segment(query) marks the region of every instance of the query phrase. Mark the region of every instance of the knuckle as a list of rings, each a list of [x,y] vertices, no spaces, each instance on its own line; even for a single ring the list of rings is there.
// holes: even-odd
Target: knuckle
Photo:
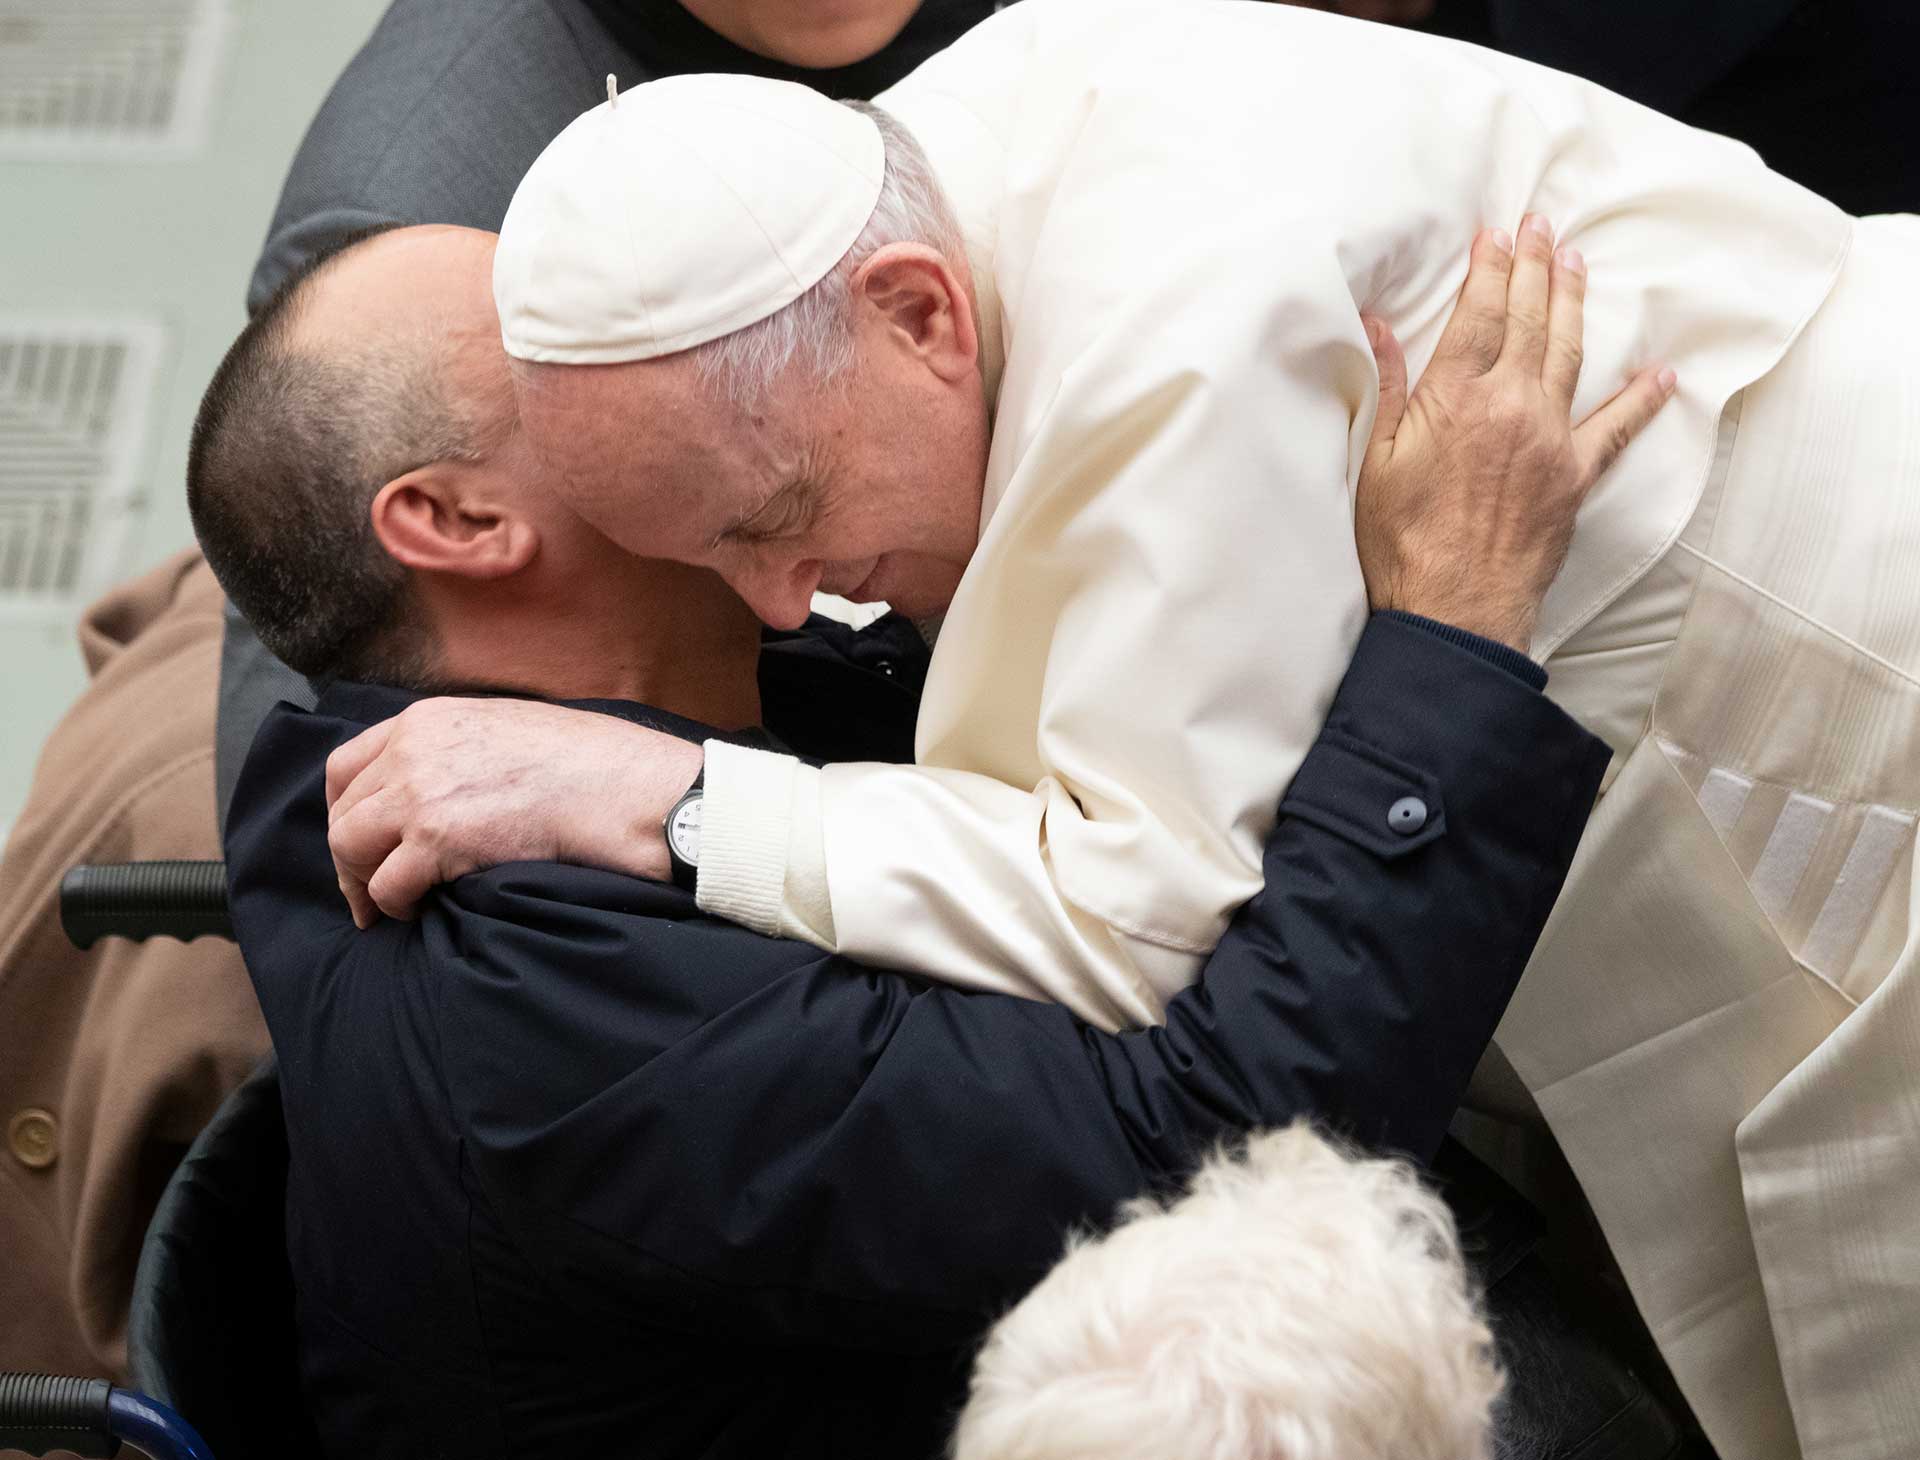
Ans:
[[[1482,370],[1489,368],[1498,357],[1502,338],[1502,322],[1496,317],[1490,318],[1482,317],[1464,321],[1456,336],[1453,352],[1458,358],[1475,364]]]
[[[1507,326],[1504,306],[1492,306],[1475,314],[1466,321],[1466,340],[1475,352],[1492,357],[1498,354]]]
[[[1530,437],[1533,433],[1534,402],[1531,394],[1522,383],[1509,379],[1501,381],[1490,391],[1488,401],[1490,419],[1510,438]]]
[[[1520,301],[1511,305],[1509,312],[1509,326],[1528,335],[1545,332],[1547,321],[1546,311],[1531,301]]]

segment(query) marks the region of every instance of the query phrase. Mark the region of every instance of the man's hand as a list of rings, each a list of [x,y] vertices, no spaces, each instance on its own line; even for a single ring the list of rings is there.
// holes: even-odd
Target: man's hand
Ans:
[[[421,701],[335,750],[328,760],[329,841],[340,883],[358,926],[367,928],[381,913],[406,919],[429,888],[486,867],[522,860],[576,862],[663,880],[671,871],[662,831],[664,817],[702,768],[702,747],[610,716],[511,699],[442,698]]]
[[[1477,237],[1464,290],[1430,364],[1409,400],[1404,353],[1384,321],[1365,320],[1380,372],[1380,407],[1356,490],[1356,539],[1371,606],[1420,614],[1527,652],[1542,599],[1565,560],[1580,505],[1596,481],[1672,396],[1675,380],[1670,369],[1644,369],[1575,429],[1570,420],[1581,367],[1585,266],[1575,250],[1554,250],[1550,224],[1535,215],[1525,221],[1516,247],[1491,230]]]

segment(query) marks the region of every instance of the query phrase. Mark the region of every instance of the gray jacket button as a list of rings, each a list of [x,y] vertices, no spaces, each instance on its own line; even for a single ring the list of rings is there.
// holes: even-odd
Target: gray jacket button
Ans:
[[[1388,826],[1394,831],[1404,836],[1412,836],[1421,831],[1427,823],[1429,812],[1425,801],[1415,795],[1399,798],[1390,808],[1387,815]]]

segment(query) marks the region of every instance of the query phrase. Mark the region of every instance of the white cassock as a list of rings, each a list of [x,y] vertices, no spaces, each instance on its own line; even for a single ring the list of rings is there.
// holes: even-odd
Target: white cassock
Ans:
[[[1910,907],[1920,764],[1920,230],[1911,219],[1855,220],[1763,167],[1753,153],[1562,75],[1468,46],[1271,5],[1174,0],[1029,0],[991,20],[879,99],[925,146],[965,226],[996,418],[979,548],[940,633],[918,725],[918,766],[801,768],[787,758],[710,745],[701,904],[758,928],[809,937],[876,964],[1062,1002],[1104,1026],[1153,1022],[1260,882],[1260,852],[1283,792],[1316,733],[1367,614],[1351,529],[1352,492],[1378,389],[1360,311],[1388,319],[1418,375],[1455,303],[1474,231],[1540,210],[1590,262],[1582,415],[1650,359],[1671,361],[1681,390],[1593,494],[1535,637],[1560,699],[1617,747],[1614,780],[1499,1040],[1578,1172],[1648,1321],[1715,1446],[1730,1460],[1865,1460],[1920,1452],[1920,988]]]

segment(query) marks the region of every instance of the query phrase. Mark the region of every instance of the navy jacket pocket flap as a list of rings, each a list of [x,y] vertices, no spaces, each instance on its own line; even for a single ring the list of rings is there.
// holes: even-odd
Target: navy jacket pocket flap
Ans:
[[[1445,834],[1445,812],[1438,782],[1431,776],[1355,738],[1328,729],[1309,752],[1280,807],[1281,815],[1298,818],[1350,841],[1384,859],[1399,858]]]

